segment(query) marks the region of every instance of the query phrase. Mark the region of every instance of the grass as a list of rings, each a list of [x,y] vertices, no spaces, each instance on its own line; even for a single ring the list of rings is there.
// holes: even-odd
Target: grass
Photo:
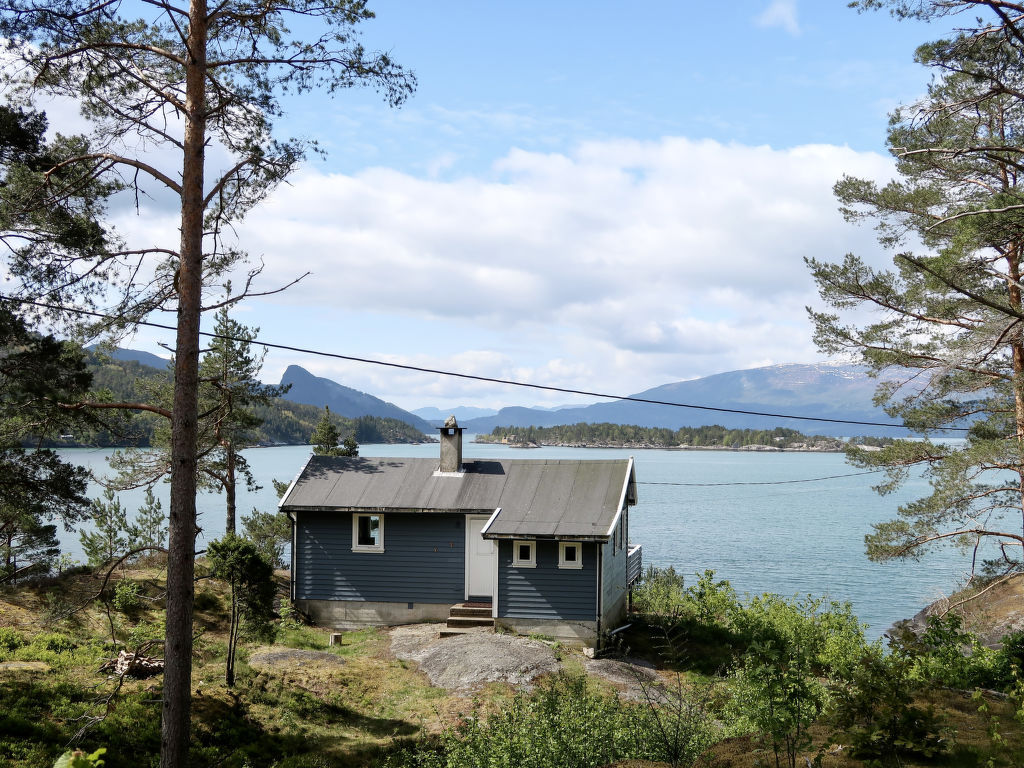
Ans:
[[[192,766],[304,768],[369,767],[402,746],[443,731],[471,711],[485,716],[506,707],[515,692],[505,684],[488,684],[469,699],[432,687],[414,665],[391,656],[387,631],[371,628],[344,634],[342,644],[330,647],[328,631],[290,621],[280,627],[273,645],[242,644],[234,689],[224,686],[226,593],[220,583],[204,579],[197,583],[196,626],[202,633],[196,644],[193,672]],[[106,768],[157,766],[160,680],[125,680],[116,697],[106,700],[116,682],[96,672],[102,660],[116,653],[111,640],[111,617],[120,640],[140,626],[158,628],[163,615],[159,598],[163,575],[157,566],[116,575],[139,583],[144,600],[128,613],[108,613],[97,603],[60,621],[58,611],[96,592],[98,582],[88,574],[73,574],[60,581],[0,592],[0,661],[42,661],[50,670],[0,671],[0,765],[21,768],[51,765],[82,728],[90,724],[76,745],[88,751],[107,746]],[[935,690],[926,699],[947,722],[954,747],[949,755],[931,763],[906,762],[906,766],[1008,766],[1024,764],[1024,739],[1010,703],[998,698],[976,699],[957,691]],[[668,674],[677,672],[690,682],[715,681],[727,638],[691,632],[685,640],[684,654],[667,654],[664,638],[638,620],[623,639],[631,655],[649,659]],[[269,668],[249,663],[257,652],[288,649],[328,652],[344,664],[285,664]],[[713,750],[719,768],[755,768],[757,745],[747,736],[722,740]],[[839,748],[824,756],[822,765],[840,768],[866,765]],[[815,744],[831,744],[830,730],[823,723],[814,727]],[[584,670],[581,656],[563,648],[568,669]],[[993,740],[993,726],[1005,736],[1005,745]]]
[[[220,583],[204,579],[197,582],[195,620],[198,636],[194,654],[192,766],[273,766],[288,768],[372,765],[397,746],[455,723],[474,702],[431,686],[414,665],[392,657],[387,632],[374,628],[345,633],[341,645],[329,646],[329,631],[289,621],[279,629],[273,645],[243,644],[239,651],[236,686],[229,690],[224,683],[226,591]],[[98,602],[60,621],[54,615],[95,593],[99,582],[89,574],[74,574],[64,580],[0,591],[0,661],[42,661],[50,671],[17,670],[0,673],[0,765],[21,768],[51,765],[90,717],[106,716],[74,744],[88,751],[106,745],[106,768],[156,766],[159,747],[159,678],[138,681],[126,679],[108,709],[104,701],[117,682],[96,672],[103,660],[117,654],[111,639],[111,620]],[[296,664],[272,669],[254,668],[247,662],[255,652],[290,648],[326,652],[345,660],[343,665]],[[141,628],[155,631],[162,623],[162,603],[145,600],[129,614],[110,612],[120,642]],[[143,597],[159,597],[164,577],[159,568],[145,568],[114,575],[140,583]],[[509,695],[508,686],[491,685],[478,692],[478,705],[485,709]]]

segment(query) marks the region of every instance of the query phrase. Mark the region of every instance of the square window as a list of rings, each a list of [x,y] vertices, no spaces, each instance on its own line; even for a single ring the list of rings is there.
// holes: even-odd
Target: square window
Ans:
[[[384,525],[382,516],[367,514],[353,514],[353,534],[352,551],[384,552]]]
[[[513,560],[512,565],[516,567],[536,568],[536,542],[532,541],[527,541],[517,540],[513,542]]]
[[[582,546],[580,542],[559,542],[559,560],[558,567],[566,569],[582,569]]]

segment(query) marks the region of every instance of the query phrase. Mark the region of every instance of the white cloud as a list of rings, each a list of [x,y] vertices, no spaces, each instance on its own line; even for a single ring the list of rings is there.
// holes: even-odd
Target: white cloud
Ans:
[[[799,36],[801,31],[797,16],[796,0],[773,0],[767,8],[755,18],[755,22],[761,27],[780,27],[793,36]]]
[[[314,276],[267,302],[297,327],[306,344],[340,352],[582,389],[628,393],[669,382],[762,363],[801,361],[816,358],[803,308],[817,299],[802,257],[840,258],[850,251],[881,260],[870,229],[848,226],[837,213],[830,187],[844,172],[883,180],[893,172],[888,158],[823,144],[781,150],[667,137],[659,141],[592,141],[565,155],[512,150],[495,164],[489,178],[425,179],[378,167],[351,176],[301,172],[244,223],[242,244],[266,259],[265,287],[281,284],[308,268]],[[567,398],[383,369],[297,360],[320,373],[412,408],[464,394],[467,404],[564,403]],[[295,334],[276,321],[257,318],[265,333],[280,338]]]

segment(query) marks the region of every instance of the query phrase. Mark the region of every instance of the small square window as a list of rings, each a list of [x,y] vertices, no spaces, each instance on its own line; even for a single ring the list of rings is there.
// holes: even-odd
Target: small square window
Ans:
[[[352,551],[384,552],[384,525],[382,516],[367,514],[353,514],[353,534]]]
[[[582,547],[580,542],[559,542],[559,560],[558,567],[566,569],[582,569]]]
[[[513,543],[513,560],[512,565],[515,567],[523,567],[532,568],[536,567],[536,542],[532,541],[515,540]]]

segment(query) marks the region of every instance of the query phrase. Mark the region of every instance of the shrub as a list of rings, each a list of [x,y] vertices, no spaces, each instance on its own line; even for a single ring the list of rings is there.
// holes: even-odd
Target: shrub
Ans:
[[[916,678],[928,683],[960,689],[998,686],[1002,672],[999,668],[1000,659],[998,653],[983,646],[975,634],[963,630],[961,617],[950,613],[943,616],[932,616],[928,618],[925,630],[919,636],[907,630],[899,634],[892,641],[893,650],[914,660],[913,674]]]
[[[649,565],[639,585],[633,590],[633,605],[638,612],[664,617],[680,616],[683,608],[685,583],[682,574],[678,574],[672,566],[664,569]]]
[[[897,649],[886,657],[879,646],[869,646],[864,652],[847,680],[834,683],[831,688],[832,699],[831,722],[842,730],[850,743],[852,756],[863,759],[879,759],[885,761],[898,761],[903,757],[913,756],[929,758],[944,752],[947,746],[942,734],[942,724],[931,709],[918,708],[914,702],[916,693],[923,687],[923,682],[914,674],[915,660]]]
[[[134,650],[151,641],[158,641],[163,639],[165,635],[165,618],[161,614],[155,622],[140,621],[128,630],[126,641],[128,647]]]
[[[140,588],[138,583],[127,579],[121,579],[115,586],[112,604],[115,609],[123,613],[132,613],[138,610],[141,604],[140,597]]]
[[[105,761],[102,759],[102,755],[106,752],[106,748],[99,748],[95,752],[88,754],[80,750],[70,751],[65,753],[55,761],[53,768],[96,768],[103,765]]]
[[[65,635],[57,633],[45,633],[35,637],[30,644],[30,646],[46,651],[57,653],[65,653],[74,650],[77,646],[70,638]]]
[[[992,667],[992,686],[1004,691],[1011,691],[1017,682],[1020,672],[1024,667],[1024,629],[1010,633],[1002,638],[1000,649],[994,655]]]
[[[11,652],[26,644],[22,635],[12,628],[8,627],[0,627],[0,652]]]
[[[786,765],[795,766],[798,755],[812,746],[809,728],[822,712],[827,700],[827,690],[819,678],[851,670],[866,646],[861,626],[847,604],[838,604],[810,597],[788,600],[776,595],[764,594],[732,613],[732,625],[747,649],[732,680],[733,699],[731,704],[737,728],[754,733],[765,751],[771,751],[778,766],[785,759]]]
[[[672,751],[676,755],[674,765],[691,766],[711,741],[710,721],[703,708],[692,709],[693,717],[658,722],[651,708],[626,704],[614,696],[597,691],[582,674],[562,673],[541,684],[533,693],[520,692],[507,705],[484,721],[475,716],[467,717],[456,727],[444,732],[436,743],[428,743],[392,756],[385,764],[391,768],[461,768],[465,766],[485,765],[489,768],[574,768],[603,765],[627,758],[665,760]],[[672,740],[664,740],[658,732],[666,726],[688,728],[688,733]]]
[[[705,570],[703,574],[698,574],[698,583],[685,591],[685,603],[694,620],[699,624],[705,626],[719,625],[728,626],[732,614],[741,607],[735,591],[728,580],[715,581],[715,570]]]

